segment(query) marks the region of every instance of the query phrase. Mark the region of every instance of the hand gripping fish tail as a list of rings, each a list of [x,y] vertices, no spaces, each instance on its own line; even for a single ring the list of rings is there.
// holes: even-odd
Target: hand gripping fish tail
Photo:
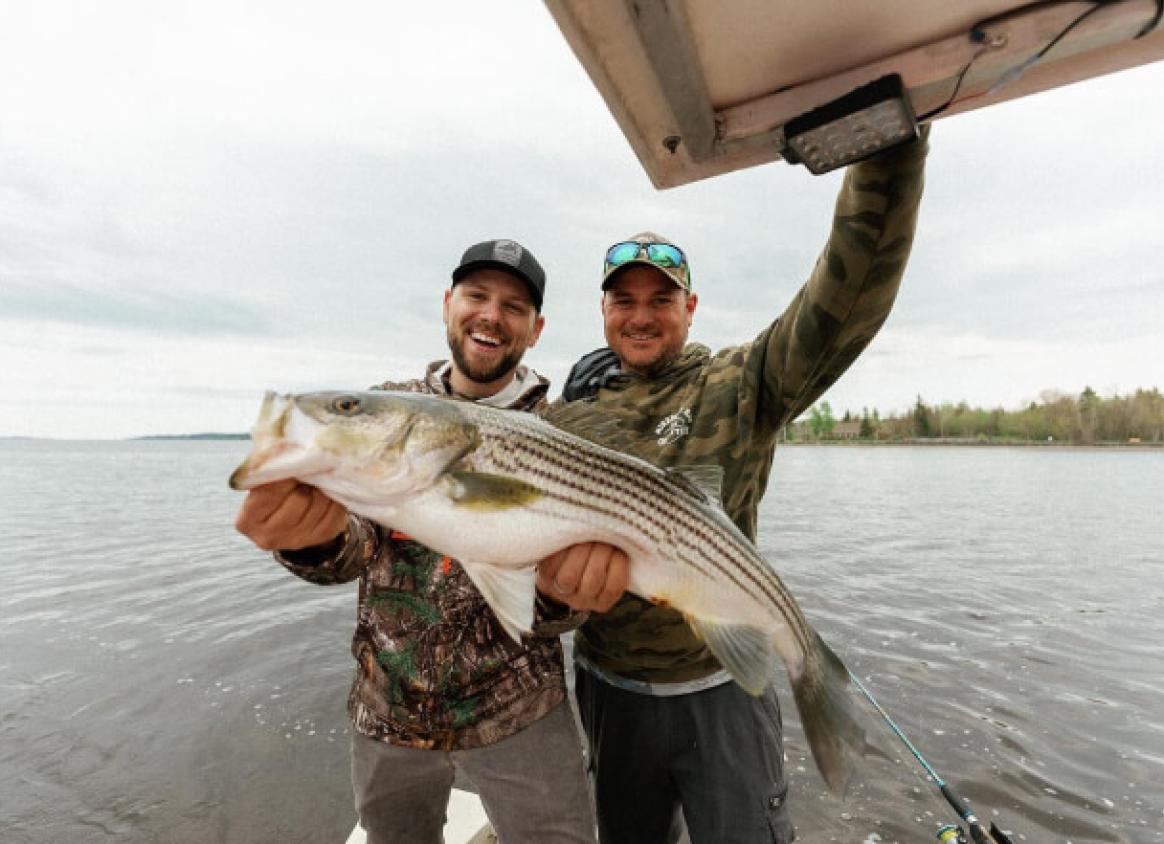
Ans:
[[[502,627],[515,639],[530,631],[534,617],[536,563],[570,545],[596,540],[623,549],[630,559],[628,591],[679,611],[732,677],[747,691],[758,695],[773,679],[776,660],[784,662],[813,755],[829,789],[841,794],[851,777],[853,756],[865,752],[864,732],[858,720],[847,669],[811,626],[777,573],[725,513],[720,502],[722,472],[717,465],[662,469],[620,448],[615,430],[570,430],[568,414],[542,420],[532,415],[415,393],[375,392],[331,392],[266,398],[253,432],[253,451],[231,477],[231,486],[242,489],[289,478],[315,486],[353,513],[405,533],[430,548],[457,560],[487,601]]]

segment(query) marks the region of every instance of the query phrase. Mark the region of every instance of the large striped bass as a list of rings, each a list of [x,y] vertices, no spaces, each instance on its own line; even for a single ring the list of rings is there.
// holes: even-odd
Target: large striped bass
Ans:
[[[719,501],[720,469],[667,470],[560,429],[532,415],[422,394],[377,391],[350,393],[331,392],[284,396],[268,393],[252,433],[253,450],[230,478],[231,487],[242,490],[291,477],[317,487],[351,511],[409,535],[430,548],[459,560],[506,630],[516,639],[532,629],[537,562],[569,545],[598,540],[623,549],[630,559],[628,589],[643,598],[679,610],[731,676],[750,693],[759,694],[772,680],[777,655],[784,661],[811,750],[827,784],[842,793],[850,774],[849,753],[864,750],[864,732],[855,717],[847,669],[809,624],[777,574],[724,512]]]

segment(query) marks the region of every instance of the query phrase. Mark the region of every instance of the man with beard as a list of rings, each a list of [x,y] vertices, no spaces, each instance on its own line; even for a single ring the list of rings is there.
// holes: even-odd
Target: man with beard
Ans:
[[[607,346],[576,363],[562,392],[573,424],[583,431],[617,431],[621,444],[658,467],[702,467],[705,477],[716,476],[724,510],[746,536],[755,541],[758,505],[767,484],[779,431],[817,401],[871,341],[892,309],[912,244],[921,195],[929,129],[920,140],[850,166],[837,201],[830,237],[810,276],[783,312],[748,342],[715,352],[686,340],[698,304],[687,255],[665,237],[647,231],[610,246],[604,258],[601,304]],[[575,635],[576,693],[590,749],[601,844],[658,844],[675,841],[684,821],[693,844],[786,843],[795,837],[787,808],[780,711],[773,685],[754,698],[738,687],[679,612],[628,593],[610,611],[592,615]],[[541,585],[553,584],[559,598],[570,604],[580,571],[585,578],[587,546],[578,544],[538,568]],[[759,287],[752,293],[757,307],[769,294]],[[604,560],[610,550],[596,547]]]
[[[251,490],[242,506],[235,527],[296,575],[319,585],[359,580],[358,617],[352,648],[358,666],[348,705],[353,727],[352,776],[357,812],[371,844],[441,842],[448,798],[457,772],[474,785],[500,840],[507,842],[594,842],[595,826],[578,735],[565,695],[563,658],[558,635],[580,624],[585,615],[539,597],[533,635],[519,645],[510,639],[460,565],[403,535],[351,514],[312,487],[288,480]],[[545,404],[549,382],[519,362],[541,334],[544,272],[532,254],[511,239],[480,242],[466,250],[444,295],[443,313],[452,360],[431,363],[422,379],[384,383],[375,388],[423,392],[530,412]],[[571,590],[574,607],[608,609],[625,587],[626,555],[602,548],[602,574]]]

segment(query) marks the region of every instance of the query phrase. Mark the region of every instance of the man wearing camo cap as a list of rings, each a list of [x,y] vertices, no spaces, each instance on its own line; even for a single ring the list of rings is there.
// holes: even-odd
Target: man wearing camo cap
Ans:
[[[697,306],[690,263],[681,249],[660,235],[646,231],[610,247],[605,256],[601,303],[607,346],[577,362],[564,387],[563,400],[579,404],[578,426],[614,423],[635,441],[635,453],[661,467],[708,465],[722,469],[722,502],[727,513],[746,536],[755,541],[758,504],[765,490],[779,431],[810,407],[868,345],[890,312],[910,253],[922,189],[928,129],[920,140],[850,166],[839,196],[830,238],[808,280],[781,315],[750,342],[716,352],[686,340]],[[693,844],[748,844],[792,841],[794,834],[787,808],[780,711],[774,687],[753,698],[736,685],[678,612],[627,593],[608,612],[594,613],[575,635],[576,694],[589,745],[601,844],[660,844],[677,840],[684,821]],[[609,546],[569,548],[541,567],[539,588],[553,590],[568,603],[594,567],[610,570]]]

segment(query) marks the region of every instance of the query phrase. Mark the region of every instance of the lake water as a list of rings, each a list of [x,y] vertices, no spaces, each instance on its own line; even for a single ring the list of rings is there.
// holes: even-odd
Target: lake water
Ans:
[[[354,612],[354,587],[319,588],[298,581],[232,531],[239,498],[225,481],[247,448],[246,442],[2,442],[0,446],[0,583],[0,842],[342,842],[352,827],[345,700],[352,667],[348,647]],[[1028,842],[1164,842],[1164,453],[1006,448],[781,447],[761,514],[761,549],[773,560],[816,627],[863,680],[942,776],[983,816]],[[871,713],[867,729],[872,746],[845,801],[827,795],[808,755],[790,696],[783,695],[794,815],[803,842],[928,841],[951,813],[900,744]]]

